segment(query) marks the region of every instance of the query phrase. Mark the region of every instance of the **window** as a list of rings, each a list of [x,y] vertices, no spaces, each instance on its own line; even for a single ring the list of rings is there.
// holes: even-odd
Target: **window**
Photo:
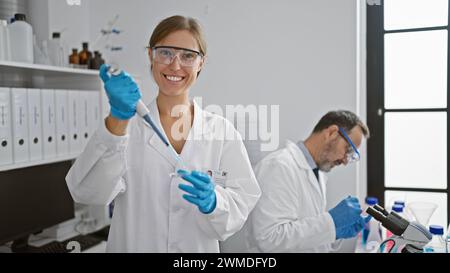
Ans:
[[[368,142],[368,194],[379,198],[383,206],[389,207],[396,198],[411,202],[416,201],[427,201],[439,205],[429,223],[447,226],[449,217],[448,184],[448,156],[449,152],[448,135],[449,104],[448,87],[449,42],[448,27],[449,0],[383,0],[380,5],[367,5],[367,98],[368,122],[372,135]]]

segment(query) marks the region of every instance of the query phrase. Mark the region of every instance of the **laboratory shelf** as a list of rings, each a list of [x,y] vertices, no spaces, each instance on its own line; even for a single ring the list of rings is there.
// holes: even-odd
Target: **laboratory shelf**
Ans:
[[[33,161],[19,163],[15,163],[7,165],[0,166],[0,172],[5,171],[30,167],[35,166],[48,164],[65,161],[72,160],[76,159],[78,156],[78,154],[71,154],[64,156],[51,158],[49,159],[45,159]]]
[[[67,67],[61,67],[46,65],[25,63],[6,61],[0,61],[0,70],[3,71],[32,73],[33,74],[38,75],[61,74],[68,74],[66,73],[75,74],[89,76],[98,76],[98,70],[82,69],[73,68]]]
[[[0,86],[7,87],[38,88],[63,89],[86,90],[101,90],[101,82],[98,70],[78,69],[77,68],[61,67],[46,65],[4,61],[0,61]]]
[[[64,67],[6,61],[0,61],[0,87],[21,88],[27,88],[32,90],[43,89],[52,89],[56,92],[63,92],[68,90],[98,92],[102,96],[99,101],[100,111],[101,116],[106,116],[109,110],[107,97],[103,91],[103,84],[98,74],[98,70],[93,70]],[[77,158],[79,154],[71,154],[47,159],[30,161],[21,163],[14,163],[0,166],[0,172],[24,168],[41,165],[50,164],[63,161],[73,160]]]

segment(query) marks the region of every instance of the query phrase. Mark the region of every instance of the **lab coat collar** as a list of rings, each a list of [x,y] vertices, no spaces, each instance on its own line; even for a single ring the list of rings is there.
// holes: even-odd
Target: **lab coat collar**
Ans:
[[[181,152],[180,156],[184,162],[186,162],[185,158],[188,153],[193,149],[192,144],[193,146],[192,140],[199,139],[204,139],[204,135],[209,135],[209,130],[205,130],[203,120],[204,112],[196,102],[195,100],[191,100],[194,106],[194,117],[193,124],[188,135],[188,139],[187,139]],[[156,133],[154,133],[152,128],[143,120],[140,121],[145,124],[151,130],[152,134],[149,139],[148,143],[153,147],[176,169],[180,167],[179,164],[170,152],[166,145],[160,140]],[[168,140],[168,138],[161,124],[159,112],[156,100],[155,98],[148,106],[149,111],[151,116],[155,123],[159,128],[164,137]]]
[[[300,169],[307,170],[309,183],[311,183],[313,187],[317,190],[324,200],[326,202],[326,198],[325,194],[326,188],[325,189],[327,179],[323,172],[319,170],[319,182],[313,172],[313,171],[307,161],[303,153],[296,143],[288,140],[286,142],[286,147],[290,152],[295,161]]]
[[[311,168],[312,169],[318,168],[317,167],[317,165],[314,160],[311,154],[308,149],[304,143],[304,141],[301,141],[297,142],[297,144],[300,149],[303,153],[308,164]]]

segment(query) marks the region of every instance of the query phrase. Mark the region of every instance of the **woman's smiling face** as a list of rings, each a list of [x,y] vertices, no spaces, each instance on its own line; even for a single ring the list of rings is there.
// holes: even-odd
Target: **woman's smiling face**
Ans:
[[[155,61],[155,56],[152,55],[156,52],[149,49],[149,54],[152,67],[152,74],[154,79],[159,87],[159,91],[168,96],[178,96],[188,92],[190,87],[196,82],[198,72],[202,69],[204,62],[204,57],[198,57],[198,59],[193,66],[183,66],[180,61],[180,54],[177,54],[172,60],[171,64],[165,64]],[[163,46],[181,48],[187,49],[199,52],[199,47],[197,42],[193,35],[187,30],[180,30],[171,33],[155,45],[157,47],[161,47]]]

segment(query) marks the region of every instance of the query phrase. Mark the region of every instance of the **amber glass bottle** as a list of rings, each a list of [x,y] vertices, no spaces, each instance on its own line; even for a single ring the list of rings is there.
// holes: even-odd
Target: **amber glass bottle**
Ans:
[[[101,53],[98,51],[94,51],[94,59],[93,57],[90,63],[89,68],[90,69],[99,69],[102,64],[104,64],[104,59],[102,57]]]
[[[89,43],[86,42],[82,43],[83,49],[79,54],[79,64],[84,67],[87,68],[88,68],[89,62],[92,57],[92,53],[88,50],[88,44]]]
[[[71,67],[75,67],[75,68],[79,66],[79,56],[77,47],[72,49],[72,53],[69,57],[69,63]]]

